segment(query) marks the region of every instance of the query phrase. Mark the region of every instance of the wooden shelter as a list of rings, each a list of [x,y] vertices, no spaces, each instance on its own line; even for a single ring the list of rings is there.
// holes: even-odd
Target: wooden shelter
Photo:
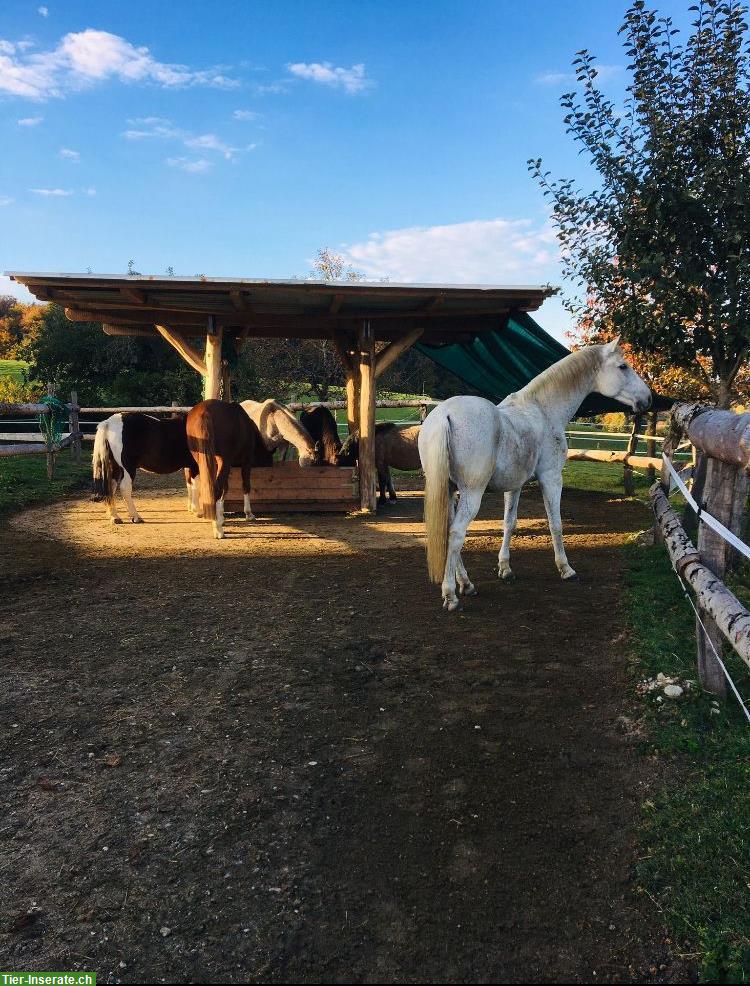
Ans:
[[[264,337],[332,339],[345,370],[349,427],[360,431],[360,491],[362,509],[375,510],[374,424],[377,378],[417,341],[437,345],[471,340],[477,333],[502,329],[513,312],[534,312],[553,291],[545,286],[495,286],[211,278],[205,277],[184,278],[131,275],[64,274],[8,272],[11,278],[27,287],[38,300],[62,305],[71,322],[101,322],[106,334],[132,336],[162,336],[204,379],[205,398],[230,397],[228,368],[222,350],[229,338],[238,349],[249,336]]]

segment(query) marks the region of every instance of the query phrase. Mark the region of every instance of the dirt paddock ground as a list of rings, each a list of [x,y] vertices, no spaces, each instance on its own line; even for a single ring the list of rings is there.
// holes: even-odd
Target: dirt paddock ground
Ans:
[[[627,644],[618,610],[621,541],[647,521],[638,504],[570,491],[562,499],[567,549],[582,581],[563,585],[558,577],[538,491],[523,495],[513,561],[518,582],[506,586],[494,576],[502,506],[489,496],[466,544],[465,562],[481,594],[458,615],[441,611],[439,589],[426,583],[421,537],[421,497],[414,491],[375,519],[306,516],[227,522],[227,540],[214,542],[209,525],[190,518],[177,491],[142,485],[137,501],[147,524],[113,527],[86,495],[15,516],[1,532],[0,654],[3,660],[0,849],[0,969],[93,969],[103,982],[568,982],[687,981],[687,971],[672,958],[656,910],[633,890],[634,828],[655,771],[619,718],[628,711]]]

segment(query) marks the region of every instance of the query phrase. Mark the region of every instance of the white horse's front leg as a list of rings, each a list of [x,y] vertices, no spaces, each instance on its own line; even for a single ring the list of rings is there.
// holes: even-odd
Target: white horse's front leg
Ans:
[[[562,474],[556,470],[539,476],[538,477],[542,492],[553,544],[556,564],[562,579],[567,580],[576,579],[577,575],[568,562],[563,543],[560,503],[562,488]]]
[[[504,495],[504,527],[502,543],[498,556],[498,577],[506,581],[511,581],[514,577],[510,565],[510,543],[517,524],[517,512],[521,489],[513,491],[507,491]]]
[[[128,511],[132,523],[143,523],[143,519],[139,515],[132,496],[132,480],[127,470],[124,470],[122,478],[120,482],[120,489],[127,506]]]
[[[470,595],[476,593],[461,560],[461,551],[469,524],[473,521],[480,508],[482,495],[481,491],[473,491],[462,490],[458,504],[453,506],[453,516],[449,526],[446,566],[442,586],[443,607],[449,611],[455,611],[459,606],[459,601],[455,591],[457,577],[464,593]]]

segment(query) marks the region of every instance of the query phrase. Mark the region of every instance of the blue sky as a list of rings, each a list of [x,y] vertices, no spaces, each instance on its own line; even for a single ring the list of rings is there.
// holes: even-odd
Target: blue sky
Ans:
[[[319,246],[338,250],[369,277],[405,281],[560,283],[556,243],[542,195],[526,171],[526,158],[540,155],[555,173],[585,177],[585,166],[564,131],[558,97],[570,84],[570,63],[577,49],[586,47],[598,54],[605,86],[617,98],[626,82],[625,58],[616,32],[627,4],[600,0],[534,3],[434,0],[222,2],[32,3],[3,0],[0,17],[0,270],[125,272],[130,258],[144,273],[162,273],[283,277],[305,274]],[[537,317],[559,337],[569,322],[559,302],[551,301]],[[685,21],[688,2],[660,2],[659,10]]]

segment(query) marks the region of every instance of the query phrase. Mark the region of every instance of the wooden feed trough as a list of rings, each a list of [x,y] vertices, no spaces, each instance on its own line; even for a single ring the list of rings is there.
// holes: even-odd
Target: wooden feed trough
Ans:
[[[360,493],[357,469],[353,467],[300,467],[297,461],[276,464],[272,467],[253,468],[251,474],[251,506],[255,513],[327,512],[348,512],[360,509]],[[241,473],[239,469],[232,469],[225,505],[227,511],[243,510],[243,495]]]

